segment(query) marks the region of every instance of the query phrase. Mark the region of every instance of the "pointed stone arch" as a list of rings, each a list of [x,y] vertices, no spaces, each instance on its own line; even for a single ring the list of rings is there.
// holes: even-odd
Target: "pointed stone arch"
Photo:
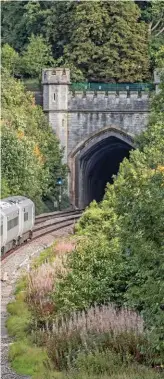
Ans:
[[[102,129],[95,133],[94,133],[79,143],[73,151],[69,154],[68,161],[70,171],[69,186],[69,190],[71,202],[77,207],[82,208],[86,206],[92,199],[94,190],[90,188],[94,186],[94,180],[96,181],[96,174],[93,174],[94,168],[99,171],[101,176],[103,168],[104,168],[105,156],[109,158],[110,154],[116,157],[114,161],[119,161],[119,157],[117,155],[117,151],[119,151],[121,162],[122,158],[121,157],[128,156],[129,151],[135,147],[134,145],[133,136],[116,126],[110,126]],[[102,194],[103,183],[100,184],[97,176],[97,181],[96,188],[98,192],[98,187],[101,187],[101,192],[99,188],[99,190]],[[115,174],[119,162],[112,162],[114,171],[113,174]],[[110,169],[112,174],[112,166]],[[106,180],[104,174],[104,182]],[[102,171],[101,168],[101,161],[102,163]],[[95,178],[93,181],[93,176],[95,176]],[[115,155],[112,151],[114,152],[115,149]]]

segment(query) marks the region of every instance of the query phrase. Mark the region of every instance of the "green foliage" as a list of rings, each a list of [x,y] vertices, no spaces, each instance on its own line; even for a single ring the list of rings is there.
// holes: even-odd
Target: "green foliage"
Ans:
[[[1,6],[2,4],[2,43],[6,44],[7,43],[17,50],[21,49],[24,44],[26,43],[28,35],[26,33],[25,12],[25,8],[26,2],[17,1],[17,2],[6,1],[2,1]]]
[[[53,298],[59,312],[68,312],[72,309],[82,309],[96,302],[100,303],[112,301],[119,305],[126,305],[138,310],[143,315],[146,327],[153,342],[156,363],[162,363],[164,351],[163,339],[164,335],[164,325],[163,312],[160,306],[164,301],[163,295],[164,291],[164,263],[163,259],[164,247],[163,243],[164,227],[164,135],[163,102],[163,86],[161,92],[154,97],[152,105],[151,124],[143,134],[137,140],[139,148],[131,152],[129,160],[125,159],[120,166],[119,172],[112,185],[108,185],[103,201],[98,205],[94,201],[81,217],[77,227],[77,233],[85,237],[70,257],[67,264],[68,274],[58,282]]]
[[[136,3],[139,7],[141,10],[141,21],[142,19],[146,23],[148,27],[149,41],[149,53],[151,61],[151,70],[153,70],[156,65],[156,55],[160,49],[163,44],[164,26],[164,5],[163,1],[157,0],[154,0],[150,1],[136,1]]]
[[[35,37],[33,33],[29,39],[29,42],[27,46],[25,51],[23,51],[22,60],[22,67],[23,73],[35,78],[36,77],[40,79],[41,80],[42,69],[49,66],[53,66],[54,62],[51,51],[51,47],[48,43],[41,35],[36,36]]]
[[[2,176],[4,175],[7,181],[8,185],[10,189],[10,194],[15,195],[19,194],[26,195],[33,199],[42,193],[41,189],[42,175],[42,165],[39,165],[38,158],[33,154],[35,144],[26,137],[19,139],[17,135],[17,132],[7,127],[5,129],[3,126],[1,139],[2,143],[1,153],[2,161],[1,169],[2,171]],[[3,198],[5,194],[2,191],[1,195]]]
[[[91,373],[87,373],[85,369],[77,371],[78,370],[73,370],[65,375],[63,374],[59,379],[158,379],[162,378],[162,374],[156,372],[147,368],[138,366],[133,366],[127,368],[117,367],[117,371],[109,376],[108,372],[101,374],[96,375],[96,372],[94,375],[91,371]],[[55,376],[51,378],[58,379],[58,378],[59,377]]]
[[[115,301],[120,294],[116,294],[116,299],[113,290],[113,282],[116,272],[118,275],[121,268],[120,263],[118,237],[114,238],[109,246],[107,239],[101,235],[97,238],[85,239],[81,241],[77,249],[70,254],[68,266],[70,270],[64,281],[61,281],[57,284],[53,299],[57,309],[61,312],[69,312],[74,309],[83,309],[88,307],[95,302],[102,303],[105,301]]]
[[[11,365],[14,370],[20,374],[32,375],[38,374],[40,378],[45,371],[45,362],[48,362],[48,357],[44,349],[37,347],[32,344],[32,339],[29,335],[32,323],[32,316],[25,301],[26,292],[24,291],[26,280],[24,276],[18,281],[16,288],[16,296],[15,301],[8,304],[7,309],[10,315],[7,320],[7,327],[9,335],[15,338],[16,341],[10,345],[9,354],[9,360],[11,361]]]
[[[19,54],[8,44],[4,44],[6,45],[3,45],[1,53],[1,60],[3,68],[7,69],[11,74],[18,74],[20,71],[20,59]]]
[[[40,66],[52,64],[51,48],[55,65],[66,66],[71,69],[72,80],[77,81],[88,80],[130,82],[146,80],[149,76],[148,39],[148,30],[146,22],[141,20],[139,6],[132,1],[130,2],[115,1],[105,2],[101,1],[93,2],[71,2],[67,1],[61,2],[40,2],[42,1],[34,2],[28,1],[23,4],[19,2],[11,4],[2,4],[2,39],[3,43],[8,43],[23,55],[24,67],[25,73],[35,76],[40,75]],[[28,46],[29,37],[31,42]],[[16,18],[16,24],[13,23]]]
[[[26,303],[24,301],[24,295],[23,293],[23,297],[21,293],[16,296],[16,300],[13,302],[8,304],[7,309],[10,314],[9,318],[7,320],[7,326],[8,332],[10,336],[15,337],[20,340],[26,338],[31,323],[30,316],[31,316]]]
[[[127,82],[142,81],[142,79],[148,77],[148,62],[147,39],[145,24],[138,22],[139,14],[138,7],[132,2],[121,3],[121,1],[116,3],[114,2],[89,2],[75,3],[69,8],[70,18],[69,28],[71,36],[70,40],[64,47],[63,59],[65,63],[71,62],[79,69],[83,72],[84,77],[91,81],[99,80],[100,81],[112,81]]]
[[[28,340],[20,340],[22,341],[15,342],[11,345],[9,353],[9,358],[12,362],[12,368],[19,374],[29,375],[32,376],[39,373],[42,374],[44,370],[44,363],[48,358],[46,353],[43,349],[36,347],[30,346]]]
[[[156,54],[155,59],[156,57],[156,64],[158,68],[164,68],[164,45],[160,46],[160,47],[157,53]]]
[[[55,259],[54,246],[53,244],[51,247],[47,248],[42,252],[40,253],[39,257],[35,258],[33,261],[32,267],[35,268],[37,268],[43,264],[47,262],[51,262],[50,263]]]
[[[10,194],[10,189],[8,185],[7,179],[4,177],[1,179],[1,198],[5,198],[9,196]]]
[[[136,365],[130,361],[130,357],[126,357],[127,362],[122,362],[120,355],[110,351],[110,350],[103,352],[87,353],[89,354],[79,353],[75,363],[76,371],[72,372],[72,378],[76,377],[80,379],[99,378],[105,379],[109,378],[114,379],[122,379],[120,378],[129,379],[139,379],[150,378],[155,379],[161,376],[156,373],[152,371],[154,370],[150,370],[143,366]]]
[[[27,286],[27,275],[25,272],[17,281],[14,293],[16,295],[20,294],[22,292],[24,295],[24,292]],[[22,300],[24,299],[23,295],[22,298],[21,296]]]
[[[35,105],[34,97],[28,92],[26,92],[22,83],[12,78],[6,70],[2,74],[2,144],[1,148],[2,160],[2,164],[1,168],[2,174],[2,198],[10,191],[10,195],[18,194],[22,194],[31,198],[35,201],[37,212],[44,210],[43,203],[43,199],[51,198],[52,202],[58,195],[58,188],[56,184],[58,175],[65,178],[66,172],[66,166],[62,164],[62,157],[63,153],[59,146],[59,142],[56,136],[52,131],[41,108]]]

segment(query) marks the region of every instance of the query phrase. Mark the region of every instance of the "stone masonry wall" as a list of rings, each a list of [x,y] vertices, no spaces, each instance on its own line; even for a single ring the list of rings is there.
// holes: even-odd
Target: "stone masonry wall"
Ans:
[[[69,69],[56,68],[43,70],[42,82],[43,86],[43,109],[47,115],[52,128],[60,140],[61,144],[65,149],[64,161],[67,162],[72,151],[82,142],[102,129],[110,127],[122,130],[131,136],[133,136],[141,132],[146,126],[148,118],[149,106],[149,100],[148,93],[143,92],[140,94],[136,92],[127,93],[122,91],[118,94],[114,92],[107,92],[97,91],[97,93],[90,91],[85,92],[79,91],[73,93],[69,91],[70,79],[70,73]]]
[[[149,99],[147,94],[142,93],[140,98],[138,93],[131,93],[130,97],[127,96],[127,92],[121,92],[118,97],[115,93],[111,93],[106,96],[105,92],[98,92],[96,97],[93,92],[87,92],[86,95],[82,92],[78,92],[74,94],[69,92],[68,101],[68,143],[67,147],[69,155],[79,142],[102,129],[108,127],[112,127],[121,129],[132,136],[140,133],[146,126],[148,118]]]

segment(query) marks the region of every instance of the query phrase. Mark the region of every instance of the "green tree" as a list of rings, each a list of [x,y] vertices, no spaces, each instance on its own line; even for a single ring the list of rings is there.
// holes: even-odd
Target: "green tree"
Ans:
[[[21,53],[27,48],[28,40],[32,34],[38,39],[40,35],[51,48],[53,56],[57,65],[70,67],[73,80],[119,81],[130,82],[147,80],[149,76],[148,37],[148,26],[146,20],[142,21],[138,5],[132,1],[128,2],[116,1],[105,2],[100,0],[95,2],[89,1],[75,2],[65,1],[47,2],[39,1],[35,2],[29,1],[23,3],[19,1],[11,4],[2,4],[2,39],[3,43],[8,43],[17,50],[18,49]],[[27,66],[32,68],[32,61],[29,65],[28,57],[26,57]],[[36,69],[34,68],[32,75],[36,75]],[[18,22],[14,23],[15,18]],[[38,52],[37,45],[35,50]],[[28,70],[31,76],[30,68]],[[34,61],[38,62],[35,58]]]
[[[136,1],[136,4],[140,7],[141,11],[141,19],[145,22],[146,22],[148,26],[149,38],[149,52],[151,60],[151,71],[153,72],[154,68],[156,64],[156,54],[160,48],[163,44],[164,28],[164,5],[163,1],[157,0],[153,0],[151,1]]]
[[[164,246],[163,242],[164,230],[164,127],[163,110],[164,96],[163,89],[153,100],[151,122],[147,129],[137,141],[139,147],[130,153],[130,158],[123,161],[112,185],[108,184],[103,201],[99,204],[93,202],[83,214],[77,226],[77,234],[84,238],[76,248],[73,254],[68,260],[68,273],[63,279],[60,277],[53,297],[59,311],[68,312],[72,309],[86,308],[95,302],[101,303],[111,301],[119,305],[128,305],[142,313],[146,326],[153,338],[155,349],[163,354],[164,350],[163,342],[164,332],[163,312],[161,306],[164,302],[164,254]]]
[[[45,38],[49,35],[50,31],[55,28],[55,23],[50,24],[48,16],[52,14],[52,10],[53,6],[52,2],[46,1],[47,2],[39,1],[19,1],[15,2],[9,1],[2,1],[1,8],[2,6],[2,42],[3,44],[7,43],[15,49],[20,52],[22,52],[28,43],[28,38],[32,35],[30,34],[38,35],[42,34]]]
[[[3,127],[2,129],[1,144],[2,142],[1,155],[2,163],[1,167],[2,177],[4,176],[10,189],[10,194],[15,195],[19,194],[29,196],[32,200],[42,194],[43,179],[44,181],[46,177],[43,177],[43,166],[34,152],[35,147],[35,143],[31,141],[26,137],[15,131],[8,127]],[[2,196],[6,195],[2,191]]]
[[[5,198],[9,196],[10,194],[10,190],[9,188],[7,179],[4,177],[1,179],[1,198]]]
[[[59,145],[59,141],[49,125],[41,107],[36,106],[33,96],[30,92],[26,92],[22,83],[10,76],[6,70],[3,70],[2,75],[2,121],[3,125],[2,134],[3,144],[2,149],[4,162],[3,165],[2,176],[7,182],[11,195],[16,193],[19,194],[25,192],[25,188],[28,196],[33,198],[38,205],[43,211],[43,205],[42,201],[50,197],[54,201],[58,194],[58,190],[56,182],[56,178],[61,175],[65,178],[66,172],[66,168],[62,163],[62,159],[63,153]],[[23,165],[27,165],[25,172],[27,176],[32,175],[31,183],[34,183],[31,189],[30,180],[26,179],[26,185],[24,182],[23,169]],[[19,159],[15,157],[21,156],[22,161],[19,168]],[[23,149],[27,151],[24,156],[23,161]],[[31,171],[28,174],[28,166]],[[12,152],[12,145],[15,146]],[[5,154],[8,157],[5,159]],[[19,175],[16,171],[19,170]],[[7,175],[8,171],[11,174]]]
[[[3,1],[1,2],[2,12],[2,43],[4,44],[8,44],[15,49],[19,51],[20,51],[27,41],[28,35],[27,36],[25,17],[25,10],[26,2],[19,1],[15,2],[9,1]]]
[[[153,0],[151,3],[151,16],[149,22],[149,33],[156,38],[160,36],[160,35],[164,33],[164,5],[163,1],[155,0]]]
[[[69,42],[64,46],[63,63],[67,64],[71,63],[81,70],[85,78],[89,80],[114,81],[126,82],[141,81],[148,78],[148,37],[146,28],[144,23],[139,22],[140,13],[138,7],[132,2],[99,2],[85,2],[75,3],[68,8],[69,25],[68,34],[70,38]],[[66,32],[63,24],[63,33]]]
[[[6,69],[12,74],[19,74],[20,72],[20,59],[19,55],[12,47],[7,44],[4,44],[1,51],[1,58],[2,66]]]
[[[22,57],[22,67],[25,74],[27,74],[32,77],[39,77],[41,80],[41,74],[43,67],[47,67],[53,65],[54,62],[51,51],[51,48],[47,41],[41,36],[37,36],[35,37],[32,33],[32,35],[29,39],[29,43],[27,46],[26,50],[23,52]]]

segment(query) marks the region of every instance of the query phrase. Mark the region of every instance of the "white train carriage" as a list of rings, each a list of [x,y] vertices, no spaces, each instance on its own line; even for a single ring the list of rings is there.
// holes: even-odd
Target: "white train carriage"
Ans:
[[[20,244],[26,240],[32,237],[32,229],[34,225],[35,217],[35,207],[33,202],[29,199],[25,197],[21,196],[13,196],[0,201],[0,206],[1,228],[1,250],[2,254],[4,254],[15,246]]]
[[[6,202],[7,201],[2,202],[2,200],[0,205],[1,215],[1,248],[2,254],[9,250],[14,246],[16,245],[16,243],[19,233],[19,212],[17,206],[13,204],[13,205]]]

